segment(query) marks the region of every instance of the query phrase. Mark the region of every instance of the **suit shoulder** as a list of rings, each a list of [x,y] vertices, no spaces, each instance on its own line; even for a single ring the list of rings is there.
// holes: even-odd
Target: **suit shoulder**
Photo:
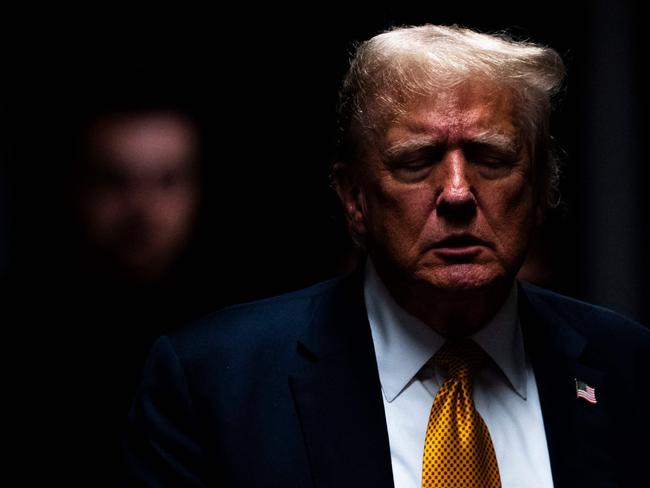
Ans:
[[[270,348],[279,347],[284,343],[294,342],[311,319],[315,306],[321,298],[333,292],[344,278],[338,277],[292,292],[268,298],[230,306],[212,313],[171,334],[168,338],[181,355],[213,354],[217,350],[225,354],[235,354],[239,352],[245,355],[258,347]]]
[[[633,320],[607,308],[582,301],[527,283],[522,283],[522,287],[530,303],[536,311],[542,311],[552,320],[555,315],[570,324],[582,333],[593,338],[600,338],[604,340],[623,341],[629,344],[635,344],[646,350],[650,351],[650,329]]]

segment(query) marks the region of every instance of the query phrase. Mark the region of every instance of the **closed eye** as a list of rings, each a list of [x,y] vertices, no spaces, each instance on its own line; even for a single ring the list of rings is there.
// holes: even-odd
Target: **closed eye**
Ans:
[[[415,151],[402,154],[397,154],[386,160],[385,163],[391,173],[398,179],[407,182],[417,182],[427,177],[433,166],[439,162],[442,156],[442,151],[434,147],[426,147]]]
[[[483,144],[469,144],[464,147],[465,158],[472,164],[478,167],[481,175],[488,179],[494,179],[507,176],[517,164],[519,160],[519,156],[515,151],[507,150]]]

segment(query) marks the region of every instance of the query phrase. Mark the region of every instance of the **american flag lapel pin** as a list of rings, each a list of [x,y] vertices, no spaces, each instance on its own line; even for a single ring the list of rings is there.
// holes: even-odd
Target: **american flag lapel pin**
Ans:
[[[582,381],[575,379],[576,388],[576,392],[577,398],[581,398],[588,402],[592,404],[597,404],[596,393],[595,388]]]

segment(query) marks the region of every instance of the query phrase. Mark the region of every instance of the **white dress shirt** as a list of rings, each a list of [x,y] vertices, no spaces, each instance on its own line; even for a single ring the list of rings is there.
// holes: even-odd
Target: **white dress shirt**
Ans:
[[[365,301],[376,354],[386,416],[395,488],[420,488],[424,442],[430,410],[437,391],[444,379],[431,360],[436,351],[444,344],[445,339],[421,321],[404,310],[396,303],[378,276],[372,262],[368,259],[364,288]],[[503,488],[551,488],[553,484],[545,433],[534,373],[525,352],[517,310],[517,287],[513,285],[512,291],[504,304],[493,319],[471,337],[491,358],[475,377],[473,390],[474,401],[489,430],[494,446]]]

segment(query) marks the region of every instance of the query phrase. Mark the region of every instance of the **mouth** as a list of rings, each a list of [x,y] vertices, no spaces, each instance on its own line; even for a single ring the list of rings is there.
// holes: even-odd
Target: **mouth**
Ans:
[[[488,247],[488,243],[470,234],[459,234],[455,235],[451,235],[435,242],[432,247],[435,253],[448,260],[457,261],[464,261],[475,256],[481,252],[483,248]]]

